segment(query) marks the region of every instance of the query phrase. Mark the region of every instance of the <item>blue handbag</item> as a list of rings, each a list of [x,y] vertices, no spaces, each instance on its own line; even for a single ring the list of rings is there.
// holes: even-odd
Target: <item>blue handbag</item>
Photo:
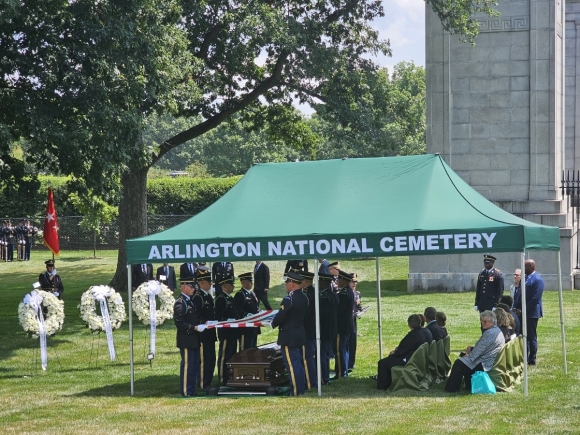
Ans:
[[[471,394],[496,394],[496,388],[492,381],[487,372],[483,371],[476,371],[471,378]]]

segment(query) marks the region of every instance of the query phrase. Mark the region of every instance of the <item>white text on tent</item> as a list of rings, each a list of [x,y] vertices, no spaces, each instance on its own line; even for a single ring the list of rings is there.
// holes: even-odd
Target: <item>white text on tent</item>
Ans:
[[[394,251],[398,252],[411,251],[449,250],[470,249],[483,249],[482,239],[485,239],[486,248],[492,248],[494,239],[497,233],[468,233],[466,234],[449,234],[418,236],[407,236],[385,237],[380,240],[380,247],[383,252],[389,252]]]

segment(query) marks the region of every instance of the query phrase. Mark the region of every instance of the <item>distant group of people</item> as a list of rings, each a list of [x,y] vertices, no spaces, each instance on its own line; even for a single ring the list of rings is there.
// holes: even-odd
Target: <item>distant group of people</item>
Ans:
[[[24,261],[26,260],[30,260],[30,253],[33,242],[33,238],[37,231],[35,227],[31,225],[28,220],[23,220],[17,225],[13,225],[10,220],[5,220],[0,228],[0,261],[9,262],[13,261],[16,251],[16,259]]]

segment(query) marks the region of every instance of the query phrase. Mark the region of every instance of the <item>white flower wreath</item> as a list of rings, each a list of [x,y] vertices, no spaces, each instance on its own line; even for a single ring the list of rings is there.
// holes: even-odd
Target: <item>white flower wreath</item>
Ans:
[[[156,326],[162,325],[167,320],[173,318],[173,308],[175,301],[173,293],[165,284],[153,280],[141,284],[135,291],[132,298],[133,310],[139,319],[146,325],[150,324],[149,294],[153,293],[159,298],[159,309],[155,310],[156,318]]]
[[[113,288],[101,285],[99,286],[92,286],[82,294],[79,306],[81,318],[92,331],[105,331],[105,323],[102,315],[97,314],[96,308],[97,304],[97,295],[101,295],[106,298],[111,326],[113,330],[118,329],[126,319],[125,305],[120,294],[116,292]]]
[[[28,293],[19,305],[18,310],[19,321],[25,331],[33,338],[39,338],[40,334],[40,328],[37,313],[38,304],[42,304],[45,310],[44,319],[44,325],[46,336],[53,336],[57,331],[61,330],[64,322],[64,302],[56,297],[52,293],[40,290],[33,290],[29,295]]]

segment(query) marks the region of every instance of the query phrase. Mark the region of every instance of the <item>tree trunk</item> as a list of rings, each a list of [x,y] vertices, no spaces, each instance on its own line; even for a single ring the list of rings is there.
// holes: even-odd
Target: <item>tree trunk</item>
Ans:
[[[119,205],[119,244],[117,268],[114,276],[110,284],[110,286],[119,291],[127,291],[127,277],[126,240],[147,235],[147,193],[146,189],[147,181],[147,174],[149,167],[144,167],[138,168],[130,167],[128,171],[121,176],[122,193]]]

